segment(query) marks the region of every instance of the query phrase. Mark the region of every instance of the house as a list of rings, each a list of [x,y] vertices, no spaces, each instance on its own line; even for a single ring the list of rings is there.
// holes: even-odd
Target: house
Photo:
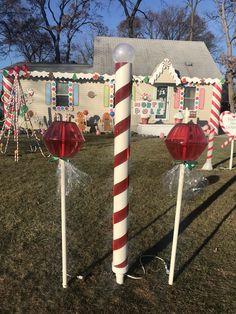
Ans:
[[[19,77],[24,93],[29,94],[27,106],[31,113],[31,119],[35,128],[43,128],[47,126],[56,114],[60,114],[64,119],[67,114],[71,114],[73,120],[78,121],[81,113],[88,113],[90,117],[99,116],[102,120],[114,111],[115,72],[112,57],[113,50],[120,43],[127,43],[133,46],[135,53],[135,57],[132,68],[133,76],[131,122],[131,129],[139,133],[159,135],[162,131],[166,135],[175,122],[178,113],[188,108],[200,123],[207,123],[210,117],[215,84],[220,84],[222,76],[207,48],[203,42],[160,40],[139,39],[135,38],[96,37],[94,44],[94,61],[92,66],[72,64],[28,64],[28,75]],[[10,69],[4,69],[6,73]],[[147,124],[143,124],[144,120]]]

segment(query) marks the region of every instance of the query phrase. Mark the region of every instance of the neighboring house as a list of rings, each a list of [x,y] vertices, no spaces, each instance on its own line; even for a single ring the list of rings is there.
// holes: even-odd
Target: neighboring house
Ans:
[[[21,77],[21,84],[24,91],[30,90],[33,95],[27,106],[33,112],[32,121],[35,128],[46,127],[54,117],[55,113],[60,113],[63,117],[69,113],[77,120],[77,113],[87,110],[90,116],[98,115],[101,119],[104,114],[113,111],[114,99],[115,73],[112,52],[119,43],[129,43],[135,49],[135,59],[133,63],[133,77],[132,100],[131,127],[134,132],[138,130],[142,133],[149,132],[144,130],[144,125],[140,125],[140,119],[150,117],[148,126],[152,134],[151,128],[158,128],[158,133],[167,133],[174,123],[176,114],[186,108],[196,112],[198,120],[204,124],[209,120],[211,108],[213,90],[212,85],[221,81],[222,76],[203,42],[158,40],[105,37],[96,37],[94,44],[94,62],[92,66],[69,64],[27,64],[29,71],[28,77]]]

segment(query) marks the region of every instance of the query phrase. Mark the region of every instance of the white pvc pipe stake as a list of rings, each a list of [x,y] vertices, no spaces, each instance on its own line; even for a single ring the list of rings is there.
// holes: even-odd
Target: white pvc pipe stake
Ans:
[[[182,198],[184,181],[184,174],[185,168],[184,164],[180,164],[179,179],[177,197],[176,211],[175,215],[174,230],[173,239],[171,257],[170,267],[169,278],[169,285],[172,285],[173,283],[174,274],[175,264],[176,255],[177,247],[178,236],[180,219],[181,209]]]
[[[233,165],[233,161],[234,147],[234,138],[231,142],[231,151],[230,156],[229,169],[232,170]]]
[[[63,288],[67,288],[67,254],[66,233],[66,205],[65,198],[66,194],[65,187],[65,161],[61,159],[60,158],[61,178],[61,222],[62,242],[62,284]]]
[[[116,273],[116,283],[119,284],[123,284],[124,282],[124,274],[122,274]]]
[[[188,108],[186,108],[184,114],[184,123],[188,123],[189,121],[189,112]]]

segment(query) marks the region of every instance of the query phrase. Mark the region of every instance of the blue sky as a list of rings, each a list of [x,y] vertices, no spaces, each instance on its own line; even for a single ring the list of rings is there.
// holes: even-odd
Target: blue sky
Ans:
[[[116,28],[120,21],[124,19],[124,15],[122,10],[119,4],[114,1],[108,8],[109,0],[104,0],[104,4],[103,17],[104,22],[115,34]],[[158,11],[163,8],[167,5],[180,5],[178,6],[184,5],[185,1],[183,0],[143,0],[140,9],[143,10],[149,10]],[[0,68],[10,65],[22,60],[23,59],[12,52],[6,59],[0,61]],[[214,9],[213,0],[203,0],[200,4],[198,8],[199,13],[203,14],[210,10],[212,11]],[[218,42],[224,43],[224,40],[220,31],[220,29],[216,23],[212,23],[208,25],[212,32],[218,36]],[[223,48],[223,46],[219,48]]]

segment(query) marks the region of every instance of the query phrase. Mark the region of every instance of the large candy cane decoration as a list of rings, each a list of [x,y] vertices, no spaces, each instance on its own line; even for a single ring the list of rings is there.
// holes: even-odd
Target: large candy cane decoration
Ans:
[[[114,138],[114,185],[113,194],[114,198],[113,209],[113,258],[112,269],[116,276],[116,282],[119,284],[123,284],[124,280],[124,276],[128,269],[127,245],[128,243],[128,214],[129,204],[128,200],[129,174],[128,163],[130,155],[130,133],[131,107],[132,77],[131,64],[133,56],[133,48],[127,44],[120,44],[115,48],[113,56],[115,63],[116,74],[115,77],[115,115]]]
[[[10,76],[7,76],[3,75],[3,94],[2,99],[4,107],[4,108],[5,128],[8,129],[11,127],[11,123],[13,116],[13,108],[14,107],[10,106],[12,94],[14,78]]]
[[[220,109],[221,105],[222,85],[220,82],[213,84],[212,102],[211,113],[210,111],[209,127],[210,127],[208,143],[207,154],[207,159],[203,167],[201,168],[204,170],[211,170],[213,169],[212,162],[213,152],[214,146],[213,148],[214,140],[214,136],[218,134],[219,123]]]
[[[16,66],[8,70],[8,72],[4,71],[3,76],[3,94],[2,99],[4,107],[4,123],[0,132],[0,142],[2,138],[6,131],[8,132],[8,138],[6,146],[7,147],[12,126],[14,126],[14,136],[17,143],[16,157],[16,161],[18,161],[18,112],[22,103],[22,99],[18,99],[18,93],[19,77],[20,73],[25,76],[28,74],[28,67],[24,65],[20,67]],[[6,147],[5,150],[6,152]]]

